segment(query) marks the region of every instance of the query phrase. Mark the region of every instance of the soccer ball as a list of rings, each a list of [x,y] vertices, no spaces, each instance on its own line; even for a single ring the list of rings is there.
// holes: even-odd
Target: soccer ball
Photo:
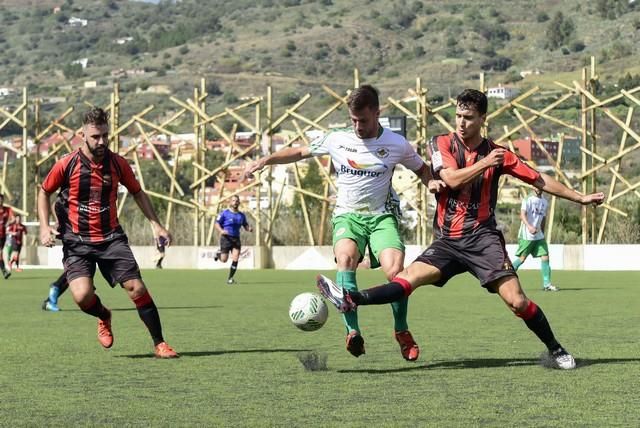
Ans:
[[[317,330],[324,325],[328,317],[328,308],[321,296],[315,293],[307,292],[297,295],[291,302],[289,312],[289,317],[295,326],[304,331],[312,331]]]

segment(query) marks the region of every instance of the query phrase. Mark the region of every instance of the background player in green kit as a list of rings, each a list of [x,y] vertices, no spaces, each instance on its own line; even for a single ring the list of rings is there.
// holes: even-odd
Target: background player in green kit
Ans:
[[[558,291],[558,288],[551,284],[551,270],[549,260],[549,255],[548,246],[544,236],[544,221],[547,213],[548,203],[546,199],[542,197],[542,189],[535,188],[533,194],[522,201],[520,216],[522,222],[518,233],[519,245],[516,254],[516,258],[512,263],[515,271],[521,266],[529,255],[541,258],[541,269],[544,291]]]
[[[398,230],[399,200],[391,185],[394,168],[400,164],[413,171],[426,184],[435,189],[440,182],[431,181],[430,170],[405,138],[378,124],[380,112],[377,90],[369,85],[363,85],[352,92],[347,101],[352,127],[333,131],[311,142],[309,146],[287,148],[249,163],[246,168],[247,175],[262,169],[267,165],[292,163],[313,156],[330,155],[337,174],[337,199],[332,221],[333,227],[333,245],[337,268],[336,281],[346,289],[357,290],[356,269],[368,246],[372,268],[380,266],[389,280],[403,269],[404,246]],[[419,348],[408,329],[407,320],[407,299],[392,303],[395,337],[400,346],[402,355],[406,360],[415,361],[419,355]],[[364,341],[358,323],[357,311],[344,314],[344,322],[347,330],[346,347],[351,354],[357,357],[365,353]]]

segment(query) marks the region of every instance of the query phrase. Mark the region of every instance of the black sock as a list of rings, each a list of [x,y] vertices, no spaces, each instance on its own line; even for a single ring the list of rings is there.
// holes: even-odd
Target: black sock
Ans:
[[[229,275],[228,279],[232,279],[237,269],[238,263],[237,261],[232,261],[230,268]]]
[[[158,310],[153,300],[147,291],[145,294],[133,300],[138,312],[140,318],[147,328],[151,336],[155,346],[164,341],[162,333],[162,329]]]
[[[95,296],[95,300],[86,307],[79,306],[81,310],[86,313],[93,316],[105,321],[109,319],[110,315],[109,311],[102,304],[100,299],[97,295],[93,295]]]
[[[561,347],[559,343],[555,338],[549,323],[542,309],[538,306],[534,315],[531,318],[523,320],[527,326],[545,345],[550,351],[554,351]]]
[[[406,297],[404,286],[396,282],[392,282],[387,284],[382,285],[359,291],[350,291],[349,294],[356,305],[375,305],[391,303]]]
[[[1,256],[0,258],[0,270],[3,272],[7,271],[6,270],[4,260],[3,261]]]
[[[162,333],[162,329],[158,310],[154,303],[152,303],[145,306],[137,308],[139,316],[149,331],[155,346],[164,341]]]

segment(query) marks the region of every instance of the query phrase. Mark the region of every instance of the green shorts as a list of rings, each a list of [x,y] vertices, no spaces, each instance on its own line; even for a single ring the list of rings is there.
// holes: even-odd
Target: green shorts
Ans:
[[[525,257],[525,259],[528,255],[532,255],[535,258],[549,255],[548,247],[547,243],[545,239],[535,240],[528,240],[520,239],[518,248],[516,252],[516,257]]]
[[[371,215],[363,215],[352,213],[348,213],[336,216],[332,219],[333,231],[333,247],[340,239],[352,239],[356,244],[360,254],[360,262],[364,257],[368,245],[369,249],[369,255],[372,269],[380,266],[379,260],[379,256],[383,249],[394,248],[404,252],[405,247],[400,237],[397,220],[395,216],[391,214]]]

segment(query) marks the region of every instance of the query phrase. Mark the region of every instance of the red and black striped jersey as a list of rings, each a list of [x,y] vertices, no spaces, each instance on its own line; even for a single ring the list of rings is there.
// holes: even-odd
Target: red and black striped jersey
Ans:
[[[56,162],[42,184],[42,189],[50,194],[60,189],[56,203],[55,210],[59,225],[59,230],[63,241],[77,241],[93,244],[98,244],[125,235],[117,219],[117,195],[119,182],[123,184],[131,194],[139,193],[141,187],[127,161],[119,155],[107,149],[101,163],[94,163],[78,149]]]
[[[12,218],[14,215],[13,211],[11,207],[3,206],[1,207],[0,208],[0,238],[5,237],[6,235],[6,228],[10,218]]]
[[[27,229],[23,224],[14,222],[7,226],[6,231],[7,229],[7,234],[11,234],[16,245],[21,245],[22,241],[23,235],[27,233]]]
[[[469,182],[455,190],[448,188],[436,195],[437,201],[437,210],[434,220],[434,232],[437,238],[458,238],[482,231],[488,228],[493,229],[497,226],[494,213],[498,196],[498,187],[499,179],[502,174],[508,174],[530,184],[538,179],[539,173],[521,161],[515,153],[507,149],[502,166],[489,168]],[[471,166],[488,155],[494,148],[502,148],[488,139],[483,139],[482,143],[474,150],[469,151],[455,132],[434,137],[429,144],[429,149],[432,161],[433,177],[440,178],[439,172],[444,168],[459,169]]]

